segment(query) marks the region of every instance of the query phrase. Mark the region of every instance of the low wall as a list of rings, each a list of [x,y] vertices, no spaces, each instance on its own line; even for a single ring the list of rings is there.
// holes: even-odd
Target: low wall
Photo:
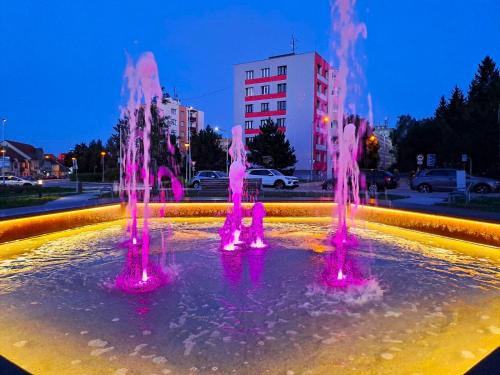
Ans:
[[[500,224],[489,223],[451,217],[400,210],[368,206],[359,206],[356,211],[356,218],[372,222],[404,228],[494,246],[500,246]],[[58,231],[125,218],[127,215],[125,206],[120,204],[92,208],[68,211],[0,221],[0,243],[41,235]],[[268,217],[330,217],[336,211],[336,205],[331,202],[269,202],[265,204]],[[186,203],[150,204],[150,217],[159,217],[160,210],[163,206],[168,217],[224,217],[230,205],[219,201],[218,203]],[[244,204],[245,208],[250,208],[251,204]],[[140,215],[143,209],[140,205]]]

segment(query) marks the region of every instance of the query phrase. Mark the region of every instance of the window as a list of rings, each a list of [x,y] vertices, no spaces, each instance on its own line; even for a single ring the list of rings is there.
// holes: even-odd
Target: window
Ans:
[[[277,91],[278,93],[282,93],[286,92],[286,83],[281,83],[277,85]]]
[[[286,110],[286,101],[278,101],[277,104],[277,109],[280,110]]]
[[[177,109],[175,108],[171,108],[171,113],[172,115],[176,115],[177,113]]]
[[[268,124],[269,120],[267,119],[262,119],[260,123],[260,126],[264,126]]]
[[[263,85],[265,86],[261,86],[261,94],[264,95],[269,94],[270,92],[270,86],[268,85]]]
[[[245,129],[252,129],[253,127],[253,121],[245,121]]]
[[[261,73],[262,77],[269,77],[270,75],[270,68],[263,68],[262,70],[261,68]]]
[[[277,126],[280,127],[285,127],[285,118],[278,118],[276,121]]]
[[[252,113],[253,111],[253,104],[248,104],[246,105],[245,106],[245,112],[248,113]]]
[[[265,112],[269,111],[269,103],[261,103],[261,112]]]
[[[249,70],[247,71],[246,72],[246,77],[247,81],[249,79],[253,79],[254,77],[254,72],[253,70]]]
[[[249,87],[245,88],[245,95],[248,96],[253,96],[253,87]]]
[[[286,75],[287,73],[287,67],[286,65],[284,66],[278,66],[278,75]]]
[[[318,81],[317,86],[317,92],[318,94],[321,93],[321,85]]]
[[[321,75],[321,66],[319,63],[317,66],[317,74],[320,75]]]
[[[435,169],[437,170],[432,170],[426,173],[426,176],[443,177],[455,177],[456,175],[456,171],[454,170],[443,170]]]
[[[273,174],[268,170],[254,170],[249,172],[250,175],[263,176],[272,176]]]

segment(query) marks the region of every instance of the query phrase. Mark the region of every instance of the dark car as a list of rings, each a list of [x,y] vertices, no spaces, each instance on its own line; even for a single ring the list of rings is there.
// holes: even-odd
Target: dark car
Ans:
[[[411,189],[424,193],[435,191],[452,191],[456,189],[457,185],[457,170],[453,169],[437,168],[439,169],[422,170],[411,179],[410,184]],[[487,193],[500,190],[500,181],[489,178],[466,175],[466,184],[470,191],[478,193]]]
[[[204,170],[197,172],[193,178],[190,184],[193,188],[198,189],[200,188],[201,184],[201,180],[206,179],[214,179],[225,178],[227,177],[225,173],[221,171],[211,170]]]
[[[399,182],[399,177],[389,172],[384,170],[372,169],[365,169],[360,171],[359,183],[362,190],[366,189],[372,196],[378,191],[382,191],[388,189],[393,189],[397,187]],[[327,190],[329,185],[333,184],[331,179],[323,182],[322,186],[323,190]],[[333,183],[335,185],[335,180],[334,178]]]
[[[373,195],[378,191],[383,191],[387,189],[393,189],[397,187],[399,182],[399,177],[394,175],[388,171],[375,169],[368,169],[360,171],[360,183],[362,187],[364,183],[364,186],[369,193]]]

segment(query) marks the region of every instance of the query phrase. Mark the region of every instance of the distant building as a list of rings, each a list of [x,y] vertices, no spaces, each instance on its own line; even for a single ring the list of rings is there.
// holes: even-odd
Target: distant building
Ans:
[[[185,153],[187,149],[186,144],[189,144],[188,133],[188,129],[190,129],[198,131],[204,128],[204,112],[190,106],[186,106],[182,105],[179,99],[166,95],[163,99],[162,107],[164,116],[168,119],[171,131],[177,135],[178,139],[178,144],[181,152]]]
[[[391,134],[393,130],[386,125],[376,125],[374,128],[374,133],[378,139],[379,145],[379,162],[378,167],[381,169],[387,169],[391,167],[396,161],[395,155],[393,152],[393,147],[391,138]]]
[[[44,158],[43,148],[38,148],[32,145],[10,140],[6,140],[0,143],[2,151],[0,155],[0,170],[4,172],[10,172],[17,176],[25,177],[30,176],[35,176],[40,174],[40,168]],[[3,165],[3,153],[5,153],[5,165]]]
[[[45,154],[42,162],[40,168],[40,172],[44,177],[48,177],[53,176],[59,178],[67,176],[68,168],[63,165],[64,159],[62,161],[53,154]]]
[[[298,161],[295,167],[297,176],[318,178],[327,174],[328,167],[327,140],[331,133],[331,125],[333,120],[329,114],[333,109],[332,97],[334,72],[329,63],[316,52],[297,54],[293,53],[271,57],[267,59],[234,65],[234,77],[233,112],[234,124],[243,126],[246,142],[259,133],[259,127],[271,119],[283,131],[293,147]]]

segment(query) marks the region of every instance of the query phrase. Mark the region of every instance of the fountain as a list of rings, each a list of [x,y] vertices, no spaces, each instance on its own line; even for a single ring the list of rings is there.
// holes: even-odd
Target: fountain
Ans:
[[[266,245],[264,241],[263,218],[266,213],[264,207],[261,202],[256,202],[251,210],[252,220],[250,227],[243,226],[243,219],[245,215],[242,205],[242,199],[244,188],[244,180],[246,168],[246,151],[243,142],[242,131],[242,127],[238,125],[232,128],[232,142],[229,151],[232,160],[229,170],[229,187],[231,195],[231,200],[233,204],[232,208],[228,211],[224,225],[219,232],[221,237],[221,245],[223,250],[230,251],[236,250],[236,246],[248,243],[250,247],[257,248],[264,248]]]
[[[154,179],[151,169],[151,157],[150,142],[153,121],[152,114],[152,107],[162,115],[159,103],[163,95],[159,81],[159,76],[156,62],[152,53],[148,52],[142,55],[136,65],[129,59],[125,73],[129,95],[127,106],[122,111],[122,117],[127,119],[128,127],[125,132],[127,138],[122,157],[125,173],[126,195],[128,199],[127,210],[130,218],[127,227],[130,237],[126,244],[128,249],[125,266],[115,283],[121,289],[128,292],[145,292],[153,290],[168,282],[170,277],[161,266],[150,261],[150,243],[149,222],[150,212],[149,208],[150,194]],[[166,166],[160,166],[157,175],[157,185],[161,188],[162,178],[166,177],[170,179],[174,198],[177,202],[182,199],[183,189],[175,174],[178,170],[174,162],[169,162],[174,165],[173,171]],[[140,195],[142,199],[142,229],[139,235],[138,211]],[[173,155],[173,146],[170,141],[170,134],[167,130],[166,138],[167,150]],[[165,191],[161,189],[160,200],[166,202]],[[166,213],[163,207],[160,213],[162,217]]]
[[[347,247],[356,241],[349,231],[349,227],[354,223],[356,207],[360,204],[359,189],[359,167],[357,162],[360,151],[359,141],[366,128],[366,122],[362,119],[357,130],[355,123],[346,116],[346,105],[347,95],[359,90],[348,85],[348,79],[352,77],[353,73],[350,68],[350,61],[355,55],[355,45],[359,36],[366,37],[366,25],[354,23],[354,0],[336,0],[333,11],[338,13],[338,17],[334,23],[334,31],[337,35],[339,42],[335,46],[335,52],[338,62],[338,68],[335,91],[338,108],[337,127],[336,131],[337,143],[329,142],[329,151],[334,169],[336,179],[335,198],[337,205],[337,221],[335,231],[330,241],[335,248],[335,253],[330,255],[328,268],[334,271],[332,276],[336,284],[344,285],[351,275],[346,269],[346,263]],[[347,218],[347,209],[350,204],[351,219],[349,224]],[[348,103],[349,108],[355,109],[354,103]],[[359,69],[356,63],[354,71],[358,73]]]

